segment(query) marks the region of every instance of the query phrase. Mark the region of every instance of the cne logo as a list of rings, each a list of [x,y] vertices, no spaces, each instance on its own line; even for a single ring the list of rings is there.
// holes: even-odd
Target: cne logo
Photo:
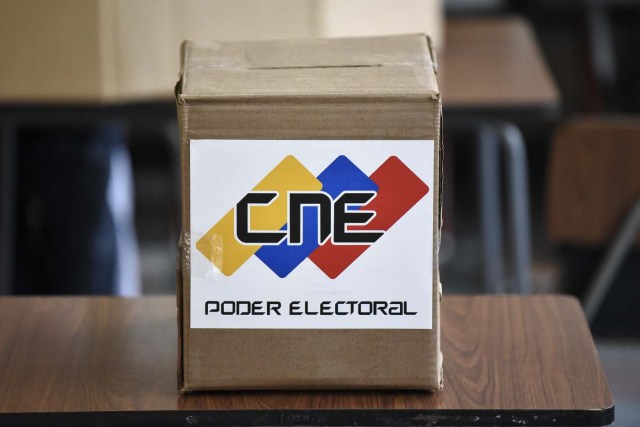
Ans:
[[[336,278],[373,244],[381,238],[385,232],[429,192],[428,186],[395,156],[389,157],[378,169],[368,176],[345,156],[339,156],[316,177],[293,156],[287,156],[202,237],[196,243],[196,248],[224,274],[230,276],[254,255],[276,274],[283,279],[307,258],[330,278]]]
[[[367,225],[376,215],[376,211],[360,210],[347,210],[348,207],[361,208],[378,194],[374,191],[344,191],[334,201],[331,195],[322,191],[314,192],[301,192],[291,191],[287,192],[288,217],[287,228],[280,231],[250,231],[250,210],[252,206],[268,206],[280,195],[276,192],[263,192],[251,191],[235,206],[235,237],[240,243],[252,245],[256,244],[277,246],[288,237],[287,246],[303,245],[302,233],[303,207],[317,207],[317,227],[318,235],[315,241],[322,245],[330,238],[333,244],[372,244],[383,235],[385,231],[348,230],[348,225]]]

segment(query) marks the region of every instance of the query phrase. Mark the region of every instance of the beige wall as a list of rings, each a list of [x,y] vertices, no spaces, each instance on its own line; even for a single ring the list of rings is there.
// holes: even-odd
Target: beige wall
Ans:
[[[440,0],[321,0],[316,3],[318,7],[317,18],[319,22],[319,28],[318,35],[324,37],[336,37],[414,33],[428,33],[437,47],[441,47],[443,40],[442,34],[443,8]]]

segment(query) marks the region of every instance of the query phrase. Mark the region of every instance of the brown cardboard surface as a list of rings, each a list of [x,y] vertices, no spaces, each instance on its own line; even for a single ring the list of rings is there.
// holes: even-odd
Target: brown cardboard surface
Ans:
[[[189,42],[183,46],[183,74],[176,91],[181,140],[182,198],[182,233],[178,271],[178,297],[180,341],[179,381],[181,391],[208,389],[305,389],[368,388],[439,389],[442,381],[440,345],[440,293],[437,255],[440,237],[441,176],[436,176],[434,189],[433,330],[244,330],[190,329],[190,304],[189,235],[190,225],[189,140],[198,139],[431,139],[435,141],[435,171],[441,171],[441,102],[427,39],[423,34],[372,38],[241,43]]]
[[[211,37],[229,39],[248,37],[276,38],[311,37],[313,28],[311,0],[273,0],[266,2],[259,0],[136,0],[58,0],[54,2],[43,2],[36,0],[14,0],[4,2],[0,19],[0,102],[74,102],[91,103],[157,100],[171,101],[171,89],[179,73],[179,61],[175,53],[184,39],[191,37]]]
[[[3,2],[0,17],[0,102],[117,102],[143,100],[171,100],[171,90],[179,71],[179,63],[175,52],[184,39],[218,39],[223,40],[270,39],[395,33],[399,31],[427,31],[441,46],[442,8],[440,1],[408,0],[400,7],[392,0],[363,0],[349,2],[325,0],[152,0],[59,0],[52,3],[35,0],[12,0]]]

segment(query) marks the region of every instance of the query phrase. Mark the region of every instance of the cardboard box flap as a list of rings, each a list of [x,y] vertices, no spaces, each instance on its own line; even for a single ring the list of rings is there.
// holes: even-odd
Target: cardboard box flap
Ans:
[[[340,39],[239,42],[189,41],[183,45],[183,71],[178,100],[189,100],[249,96],[303,96],[308,95],[347,96],[362,95],[375,96],[430,97],[439,94],[427,36],[420,34],[409,35]]]

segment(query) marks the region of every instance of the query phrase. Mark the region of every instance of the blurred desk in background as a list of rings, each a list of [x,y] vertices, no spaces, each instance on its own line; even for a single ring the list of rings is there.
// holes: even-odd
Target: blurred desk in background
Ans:
[[[287,391],[178,393],[177,388],[177,338],[176,303],[174,297],[148,297],[133,299],[106,297],[0,297],[0,424],[15,426],[126,426],[258,425],[428,425],[449,426],[576,425],[593,426],[610,425],[614,419],[613,400],[584,316],[576,299],[560,296],[445,296],[442,305],[442,349],[444,356],[444,389],[438,393],[411,391]],[[272,355],[255,355],[265,364]]]
[[[443,99],[444,114],[455,114],[466,113],[475,115],[484,114],[513,118],[515,114],[522,113],[540,115],[557,115],[560,107],[560,96],[540,50],[532,29],[525,19],[514,17],[497,17],[495,18],[469,18],[448,20],[446,26],[446,48],[439,58],[439,72],[438,77]]]
[[[439,59],[439,82],[442,95],[445,129],[471,129],[476,133],[478,141],[477,178],[480,207],[480,226],[482,234],[482,257],[485,291],[500,293],[510,290],[531,293],[531,241],[527,153],[524,139],[518,127],[521,122],[542,124],[558,116],[560,108],[560,96],[543,57],[532,29],[526,21],[517,17],[487,17],[448,20],[446,26],[446,47]],[[509,231],[505,232],[505,223],[502,219],[501,184],[501,147],[505,153],[507,206]],[[503,248],[503,233],[511,237],[511,257],[506,257]],[[513,280],[508,280],[505,273],[505,257],[512,260]]]

